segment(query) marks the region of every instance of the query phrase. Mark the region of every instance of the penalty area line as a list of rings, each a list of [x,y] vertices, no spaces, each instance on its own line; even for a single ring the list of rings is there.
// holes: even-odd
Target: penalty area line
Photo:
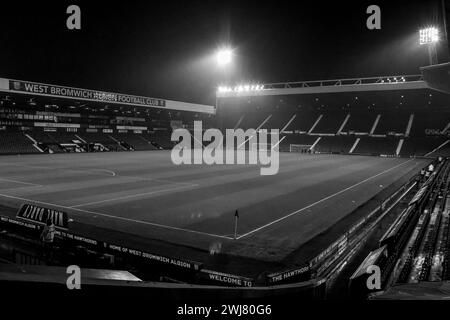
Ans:
[[[41,201],[24,198],[3,194],[0,194],[0,197],[8,198],[28,202],[48,206],[70,210],[75,211],[82,213],[86,213],[90,215],[100,216],[118,220],[157,227],[172,230],[201,235],[217,238],[225,239],[229,240],[233,240],[233,238],[226,236],[219,235],[198,231],[176,227],[170,226],[149,222],[111,215],[103,213],[87,210],[77,208],[73,208],[62,205],[55,204]]]

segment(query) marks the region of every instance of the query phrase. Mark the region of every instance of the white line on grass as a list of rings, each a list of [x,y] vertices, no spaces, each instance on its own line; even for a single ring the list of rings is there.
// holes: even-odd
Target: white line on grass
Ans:
[[[71,208],[75,208],[87,206],[97,204],[116,201],[121,200],[133,198],[142,196],[155,194],[183,189],[187,188],[192,186],[182,186],[178,187],[163,189],[147,192],[143,193],[135,194],[124,196],[113,198],[102,200],[86,203],[76,205],[69,207]]]
[[[105,169],[95,169],[97,168],[83,170],[79,169],[64,168],[50,167],[30,165],[19,164],[5,163],[0,162],[2,165],[6,165],[24,167],[29,168],[46,169],[54,171],[55,170],[60,170],[68,172],[91,173],[105,175],[100,172],[106,172],[111,174],[115,177],[119,177],[130,178],[143,181],[147,181],[164,182],[170,184],[175,184],[189,186],[198,186],[198,184],[194,184],[186,182],[180,182],[168,180],[154,178],[123,175],[119,175],[112,171]]]
[[[97,171],[106,172],[111,174],[111,176],[116,176],[116,173],[113,171],[105,169],[90,169],[93,171]]]
[[[241,239],[270,226],[286,219],[316,205],[332,198],[338,195],[354,188],[379,176],[391,171],[409,162],[413,161],[413,159],[406,161],[399,164],[382,172],[361,181],[351,186],[341,190],[337,192],[311,204],[307,206],[297,210],[277,219],[264,225],[244,234],[237,237],[237,239]]]
[[[138,220],[106,214],[93,211],[69,207],[61,205],[45,202],[29,199],[9,195],[1,194],[0,193],[0,197],[3,197],[18,200],[49,206],[76,211],[84,213],[87,213],[91,215],[96,215],[110,218],[124,221],[153,226],[173,230],[180,231],[212,237],[233,240],[233,238],[225,236],[219,235],[198,231],[186,229],[154,223]]]
[[[15,183],[28,185],[33,186],[42,187],[42,185],[38,184],[37,184],[26,182],[21,181],[17,180],[2,178],[0,178],[0,181],[12,182]]]

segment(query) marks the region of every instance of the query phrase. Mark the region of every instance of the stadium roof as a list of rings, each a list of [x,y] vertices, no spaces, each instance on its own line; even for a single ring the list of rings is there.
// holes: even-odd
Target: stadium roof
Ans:
[[[421,75],[402,75],[398,76],[388,76],[364,78],[325,80],[279,83],[259,85],[239,85],[232,88],[228,87],[219,87],[217,94],[217,98],[262,96],[283,95],[317,94],[322,93],[356,92],[373,91],[409,90],[420,89],[427,89],[428,85],[423,79]]]

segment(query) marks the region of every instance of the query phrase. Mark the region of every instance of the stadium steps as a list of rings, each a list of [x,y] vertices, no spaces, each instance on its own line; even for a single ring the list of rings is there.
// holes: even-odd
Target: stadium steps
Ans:
[[[354,143],[349,152],[351,154],[353,153],[361,139],[362,138],[357,138]]]
[[[381,118],[381,116],[382,115],[378,114],[373,124],[369,133],[371,135],[373,135],[378,125]]]
[[[450,199],[447,197],[443,204],[444,209],[442,213],[441,223],[436,241],[436,249],[431,260],[432,264],[430,270],[429,281],[443,281],[444,262],[444,258],[446,255],[446,251],[447,239],[450,225],[449,224],[449,216],[450,218],[448,207]]]
[[[338,136],[343,130],[343,129],[347,123],[351,116],[350,114],[347,114],[344,120],[339,128],[337,132]]]
[[[282,133],[286,131],[290,131],[288,129],[290,125],[295,119],[297,116],[295,113],[290,119],[283,127],[280,131],[280,133]]]
[[[245,116],[246,115],[242,115],[238,120],[236,124],[234,125],[233,129],[235,129],[239,128],[239,127],[243,120]]]
[[[373,113],[353,112],[350,115],[349,119],[346,123],[342,129],[340,133],[345,132],[348,134],[369,134],[374,123],[376,119],[376,115],[373,114]]]
[[[340,153],[344,154],[349,153],[351,148],[354,143],[355,139],[354,137],[348,136],[339,135],[334,137],[325,136],[320,139],[314,147],[314,151],[325,153]]]
[[[0,132],[0,154],[17,154],[38,153],[39,151],[33,145],[32,141],[20,132]]]
[[[410,134],[414,119],[414,114],[411,114],[408,121],[407,127],[405,132],[405,136],[408,137]]]
[[[398,156],[400,155],[401,150],[404,143],[404,139],[400,139],[397,146],[395,154]]]
[[[394,155],[397,147],[398,143],[397,139],[393,138],[366,137],[361,137],[361,139],[357,146],[353,152],[355,154],[381,155]]]
[[[315,127],[310,130],[310,134],[336,134],[340,129],[347,115],[343,113],[336,113],[332,112],[334,113],[329,113],[323,114],[319,121],[313,126]]]
[[[394,113],[386,113],[382,114],[379,122],[373,134],[388,135],[386,134],[399,133],[404,134],[406,128],[408,123],[408,114],[402,113],[392,112]]]
[[[319,123],[323,116],[323,114],[320,114],[310,129],[309,128],[308,134],[311,134],[312,132],[316,127]]]
[[[33,139],[30,135],[27,134],[23,134],[32,142],[34,148],[40,152],[42,153],[44,152],[38,145],[37,141]]]
[[[121,141],[117,140],[114,136],[110,135],[107,136],[117,143],[118,146],[124,151],[128,151],[128,148],[127,148],[123,145]]]

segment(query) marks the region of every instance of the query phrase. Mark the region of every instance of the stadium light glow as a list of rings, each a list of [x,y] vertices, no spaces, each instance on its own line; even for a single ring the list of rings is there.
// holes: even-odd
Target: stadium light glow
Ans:
[[[426,27],[428,28],[421,29],[419,32],[419,41],[420,45],[430,44],[435,43],[439,41],[439,30],[435,27]]]
[[[219,86],[217,90],[219,93],[234,92],[243,92],[260,91],[264,89],[264,87],[263,85],[245,84],[243,85],[238,85],[234,87],[223,86]]]
[[[233,56],[233,52],[232,49],[228,48],[223,48],[219,50],[218,50],[216,54],[216,56],[217,64],[222,67],[231,63],[232,61]]]

